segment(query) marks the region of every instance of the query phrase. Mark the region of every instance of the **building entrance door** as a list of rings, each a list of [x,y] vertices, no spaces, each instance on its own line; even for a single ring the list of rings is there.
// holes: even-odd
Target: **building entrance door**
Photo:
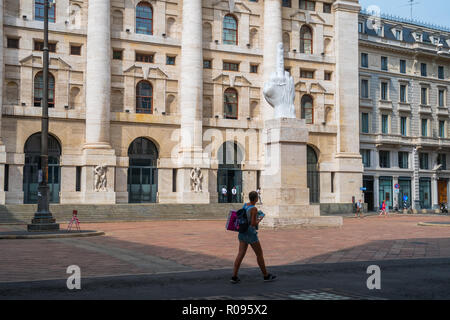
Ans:
[[[318,159],[317,155],[315,151],[311,146],[307,146],[307,187],[309,188],[310,202],[311,204],[316,203],[320,203],[320,173],[318,169]]]
[[[392,209],[393,208],[392,187],[392,177],[380,177],[379,180],[379,208],[382,204],[384,199],[386,202],[386,208]]]
[[[448,181],[446,180],[438,180],[438,198],[439,204],[448,202],[447,197],[447,189]]]
[[[40,149],[41,145],[41,133],[36,133],[29,137],[25,144],[25,163],[23,171],[23,181],[24,203],[27,204],[36,204],[38,201],[38,188],[40,181],[39,174],[41,167]],[[60,199],[60,170],[59,161],[61,154],[61,148],[59,142],[53,136],[49,135],[48,142],[48,151],[49,155],[48,162],[48,183],[50,195],[49,199],[50,203],[59,203]]]
[[[243,203],[242,195],[242,175],[241,164],[243,160],[243,153],[236,142],[226,141],[220,148],[218,152],[218,157],[219,163],[217,175],[217,187],[219,203]],[[236,194],[233,196],[233,186],[236,190]],[[221,191],[226,189],[226,195]]]
[[[129,203],[152,203],[156,202],[158,188],[157,167],[158,152],[154,143],[146,138],[137,138],[131,144],[128,151],[129,158],[128,181],[128,189]]]
[[[363,187],[365,188],[364,195],[364,203],[367,203],[368,207],[368,211],[373,211],[374,209],[374,195],[373,191],[374,185],[374,177],[372,176],[364,176],[363,179]]]

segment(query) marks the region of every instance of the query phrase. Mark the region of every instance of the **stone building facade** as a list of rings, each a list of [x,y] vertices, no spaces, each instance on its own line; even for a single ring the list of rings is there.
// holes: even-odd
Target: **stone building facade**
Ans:
[[[360,145],[364,168],[363,184],[366,189],[364,198],[370,209],[377,209],[384,199],[391,208],[402,208],[405,200],[407,206],[416,209],[436,209],[441,202],[448,203],[450,174],[449,160],[450,144],[449,123],[450,53],[450,29],[439,29],[424,25],[418,25],[406,20],[400,21],[387,17],[375,18],[364,12],[359,16],[360,86]]]
[[[360,7],[357,0],[290,1],[150,0],[58,0],[50,13],[50,136],[49,145],[50,158],[49,179],[53,203],[123,203],[134,202],[185,203],[207,203],[239,201],[250,191],[261,187],[264,174],[263,130],[265,121],[271,118],[273,110],[264,100],[261,89],[275,67],[276,44],[283,41],[285,52],[285,65],[294,77],[296,114],[308,124],[308,183],[311,203],[349,204],[354,196],[359,196],[363,171],[359,146],[358,121],[358,39],[357,24]],[[39,178],[40,103],[42,95],[42,0],[1,0],[2,67],[2,106],[0,114],[0,204],[35,203]]]

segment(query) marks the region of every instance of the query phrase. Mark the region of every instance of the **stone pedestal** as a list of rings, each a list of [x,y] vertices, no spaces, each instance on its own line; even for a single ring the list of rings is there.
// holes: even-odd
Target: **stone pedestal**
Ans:
[[[307,186],[307,147],[308,131],[304,120],[287,118],[265,120],[265,169],[262,175],[262,194],[263,206],[259,206],[266,215],[261,224],[264,227],[273,227],[290,225],[311,226],[342,226],[342,217],[320,217],[320,205],[309,205],[309,190]]]
[[[191,183],[191,179],[190,175],[191,173],[192,167],[183,168],[177,168],[177,182],[176,203],[202,204],[202,203],[206,204],[210,203],[210,194],[208,188],[208,179],[209,175],[208,173],[208,169],[200,167],[203,176],[202,185],[202,192],[196,192],[192,190]]]

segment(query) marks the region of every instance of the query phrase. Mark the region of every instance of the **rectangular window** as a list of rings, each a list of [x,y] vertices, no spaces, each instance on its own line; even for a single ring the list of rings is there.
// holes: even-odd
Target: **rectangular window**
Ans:
[[[386,82],[382,82],[381,85],[381,100],[388,100],[388,83]]]
[[[81,55],[81,45],[71,45],[70,48],[70,54],[73,55]]]
[[[324,75],[324,80],[327,81],[331,81],[332,79],[332,72],[325,72]]]
[[[77,166],[76,169],[76,192],[80,192],[81,190],[81,178],[82,168],[81,166]]]
[[[36,0],[34,9],[35,20],[40,21],[44,21],[44,6],[45,4],[44,0]],[[55,9],[56,5],[54,3],[48,10],[48,14],[49,22],[55,23]]]
[[[438,78],[441,79],[445,79],[444,67],[443,66],[439,66],[438,69]]]
[[[438,154],[437,160],[437,164],[440,165],[442,165],[440,169],[442,170],[446,170],[446,154]]]
[[[427,64],[423,63],[421,63],[421,76],[426,77],[427,75]]]
[[[402,36],[402,34],[401,30],[396,30],[396,40],[401,41],[402,39],[401,34]]]
[[[421,104],[424,105],[428,105],[428,88],[422,87],[421,90]]]
[[[334,188],[335,190],[334,186],[335,174],[335,172],[331,172],[331,184],[330,182],[331,191],[330,189],[331,193],[334,193]]]
[[[358,25],[358,31],[359,33],[363,33],[364,29],[364,24],[363,22],[359,22]]]
[[[398,152],[398,164],[399,168],[406,169],[408,169],[409,165],[408,164],[409,153],[407,152]]]
[[[43,51],[44,49],[44,42],[42,41],[35,41],[34,44],[34,50],[37,51]],[[49,52],[56,52],[56,43],[48,43],[48,46]]]
[[[427,170],[429,169],[428,160],[428,153],[420,153],[419,155],[420,169]]]
[[[366,53],[361,53],[361,67],[368,68],[368,54]]]
[[[369,117],[368,113],[362,113],[361,116],[361,129],[362,133],[369,133]]]
[[[224,60],[223,65],[223,70],[230,71],[239,71],[239,63],[225,62]]]
[[[177,179],[177,169],[173,169],[172,172],[172,192],[176,192],[177,188],[176,189]]]
[[[140,53],[136,52],[135,55],[135,59],[138,63],[139,62],[153,63],[154,59],[154,54],[148,54]]]
[[[166,65],[175,65],[175,63],[176,57],[174,56],[166,56]]]
[[[18,49],[19,47],[19,39],[15,38],[7,38],[7,48],[13,48]]]
[[[301,78],[314,79],[314,71],[308,70],[301,70],[301,74],[300,76]]]
[[[285,7],[289,7],[290,9],[291,5],[291,0],[283,0],[282,2],[282,6]]]
[[[299,8],[304,10],[315,11],[315,1],[305,0],[299,0]]]
[[[406,60],[400,60],[400,73],[406,74]]]
[[[445,90],[441,89],[439,89],[438,94],[438,103],[439,107],[444,107],[445,105]]]
[[[123,58],[123,51],[121,50],[113,50],[113,59],[116,60],[122,60]]]
[[[440,138],[444,138],[446,137],[445,132],[445,120],[439,120],[439,136]]]
[[[381,168],[390,168],[390,152],[388,151],[379,151],[379,163]]]
[[[212,69],[212,60],[203,60],[203,68],[206,69]]]
[[[368,80],[364,79],[362,79],[361,84],[361,97],[364,98],[369,98],[369,91]]]
[[[330,3],[324,3],[323,6],[323,12],[326,13],[331,13],[331,11],[332,7]]]
[[[421,135],[424,137],[428,136],[428,128],[427,123],[428,125],[428,119],[421,119]]]
[[[388,115],[383,115],[381,116],[382,124],[382,133],[384,134],[388,134],[389,132],[389,119]]]
[[[400,120],[400,132],[402,136],[406,136],[407,134],[407,118],[405,117],[401,117]]]
[[[251,64],[250,67],[250,73],[258,73],[258,65],[256,64]]]
[[[371,151],[369,150],[362,149],[361,151],[362,161],[365,168],[370,167],[371,165],[370,159]]]
[[[383,57],[382,55],[381,60],[381,70],[386,71],[388,71],[388,59],[387,57]]]
[[[406,89],[407,89],[406,85],[402,85],[404,84],[400,85],[400,102],[405,103],[407,102],[406,97]]]
[[[5,172],[4,183],[4,190],[5,192],[9,191],[9,165],[7,164],[5,164],[4,168]]]

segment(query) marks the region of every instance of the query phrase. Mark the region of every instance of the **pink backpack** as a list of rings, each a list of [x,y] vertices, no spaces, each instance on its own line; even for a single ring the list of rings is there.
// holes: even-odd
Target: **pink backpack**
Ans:
[[[226,230],[238,232],[238,227],[237,212],[235,211],[230,211],[228,217],[226,224]]]

